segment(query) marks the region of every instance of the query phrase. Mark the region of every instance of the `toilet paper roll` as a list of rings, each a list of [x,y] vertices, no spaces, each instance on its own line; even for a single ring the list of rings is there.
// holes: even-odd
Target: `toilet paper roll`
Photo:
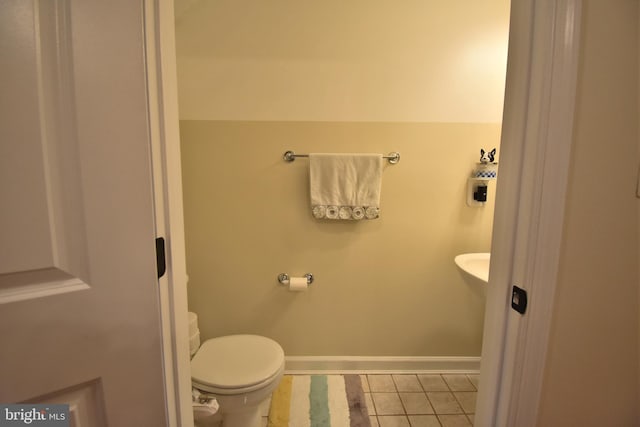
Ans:
[[[308,282],[306,277],[293,277],[289,279],[289,290],[292,291],[298,292],[302,291],[306,291],[308,287]]]

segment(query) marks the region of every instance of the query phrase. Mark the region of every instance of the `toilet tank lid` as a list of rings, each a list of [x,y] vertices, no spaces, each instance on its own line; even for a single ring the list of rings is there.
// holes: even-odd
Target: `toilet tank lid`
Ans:
[[[254,335],[230,335],[206,340],[191,361],[191,370],[192,378],[195,382],[217,388],[237,388],[248,387],[265,381],[278,373],[284,362],[284,352],[281,346],[275,341],[265,337]]]

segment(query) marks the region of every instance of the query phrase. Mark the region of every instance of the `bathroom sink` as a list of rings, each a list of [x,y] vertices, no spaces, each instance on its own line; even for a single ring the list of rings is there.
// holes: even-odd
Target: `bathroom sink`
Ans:
[[[482,284],[486,285],[488,283],[490,259],[490,253],[469,253],[456,256],[454,260],[459,269],[463,272],[463,275],[468,282],[482,285]]]

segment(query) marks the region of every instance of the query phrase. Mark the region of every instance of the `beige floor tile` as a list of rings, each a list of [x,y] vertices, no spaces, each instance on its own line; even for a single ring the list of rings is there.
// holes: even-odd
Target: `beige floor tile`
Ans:
[[[399,393],[399,395],[404,407],[407,414],[433,414],[435,413],[425,393],[423,392],[420,393],[412,392]]]
[[[379,424],[376,416],[370,416],[369,418],[371,426],[372,427],[379,427]]]
[[[477,392],[453,392],[454,395],[463,409],[465,413],[470,414],[475,413],[477,394]]]
[[[369,384],[367,379],[367,375],[359,375],[359,376],[361,380],[363,391],[366,393],[370,392]]]
[[[468,427],[472,425],[469,420],[465,415],[437,415],[443,427]]]
[[[371,393],[365,393],[365,401],[368,411],[369,415],[376,415],[376,411],[375,406],[371,397]]]
[[[461,414],[464,412],[451,392],[427,392],[427,396],[432,405],[434,409],[436,414]]]
[[[446,384],[443,378],[439,375],[418,375],[418,378],[422,386],[425,391],[450,391]]]
[[[442,375],[445,381],[451,390],[452,391],[474,391],[476,390],[472,383],[469,380],[466,375],[451,374],[453,375]]]
[[[401,401],[397,393],[370,393],[375,406],[377,415],[400,415],[405,414]]]
[[[469,374],[467,376],[469,380],[473,385],[475,387],[476,391],[479,390],[479,375],[475,374]]]
[[[423,389],[416,375],[391,375],[395,383],[396,387],[399,392],[422,392]]]
[[[411,427],[442,427],[436,415],[410,415],[408,416]]]
[[[396,392],[396,388],[391,375],[368,375],[367,378],[369,383],[369,387],[371,392]]]
[[[404,416],[378,416],[378,420],[380,427],[411,427],[407,418],[408,417]]]

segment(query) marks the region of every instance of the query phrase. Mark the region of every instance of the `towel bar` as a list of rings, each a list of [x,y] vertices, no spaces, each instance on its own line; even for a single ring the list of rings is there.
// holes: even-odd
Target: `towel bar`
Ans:
[[[298,157],[309,157],[309,154],[296,154],[292,151],[286,151],[283,156],[283,159],[288,162],[292,162]],[[397,164],[400,159],[400,153],[396,152],[392,152],[385,156],[381,156],[385,159],[387,159],[390,164]]]

